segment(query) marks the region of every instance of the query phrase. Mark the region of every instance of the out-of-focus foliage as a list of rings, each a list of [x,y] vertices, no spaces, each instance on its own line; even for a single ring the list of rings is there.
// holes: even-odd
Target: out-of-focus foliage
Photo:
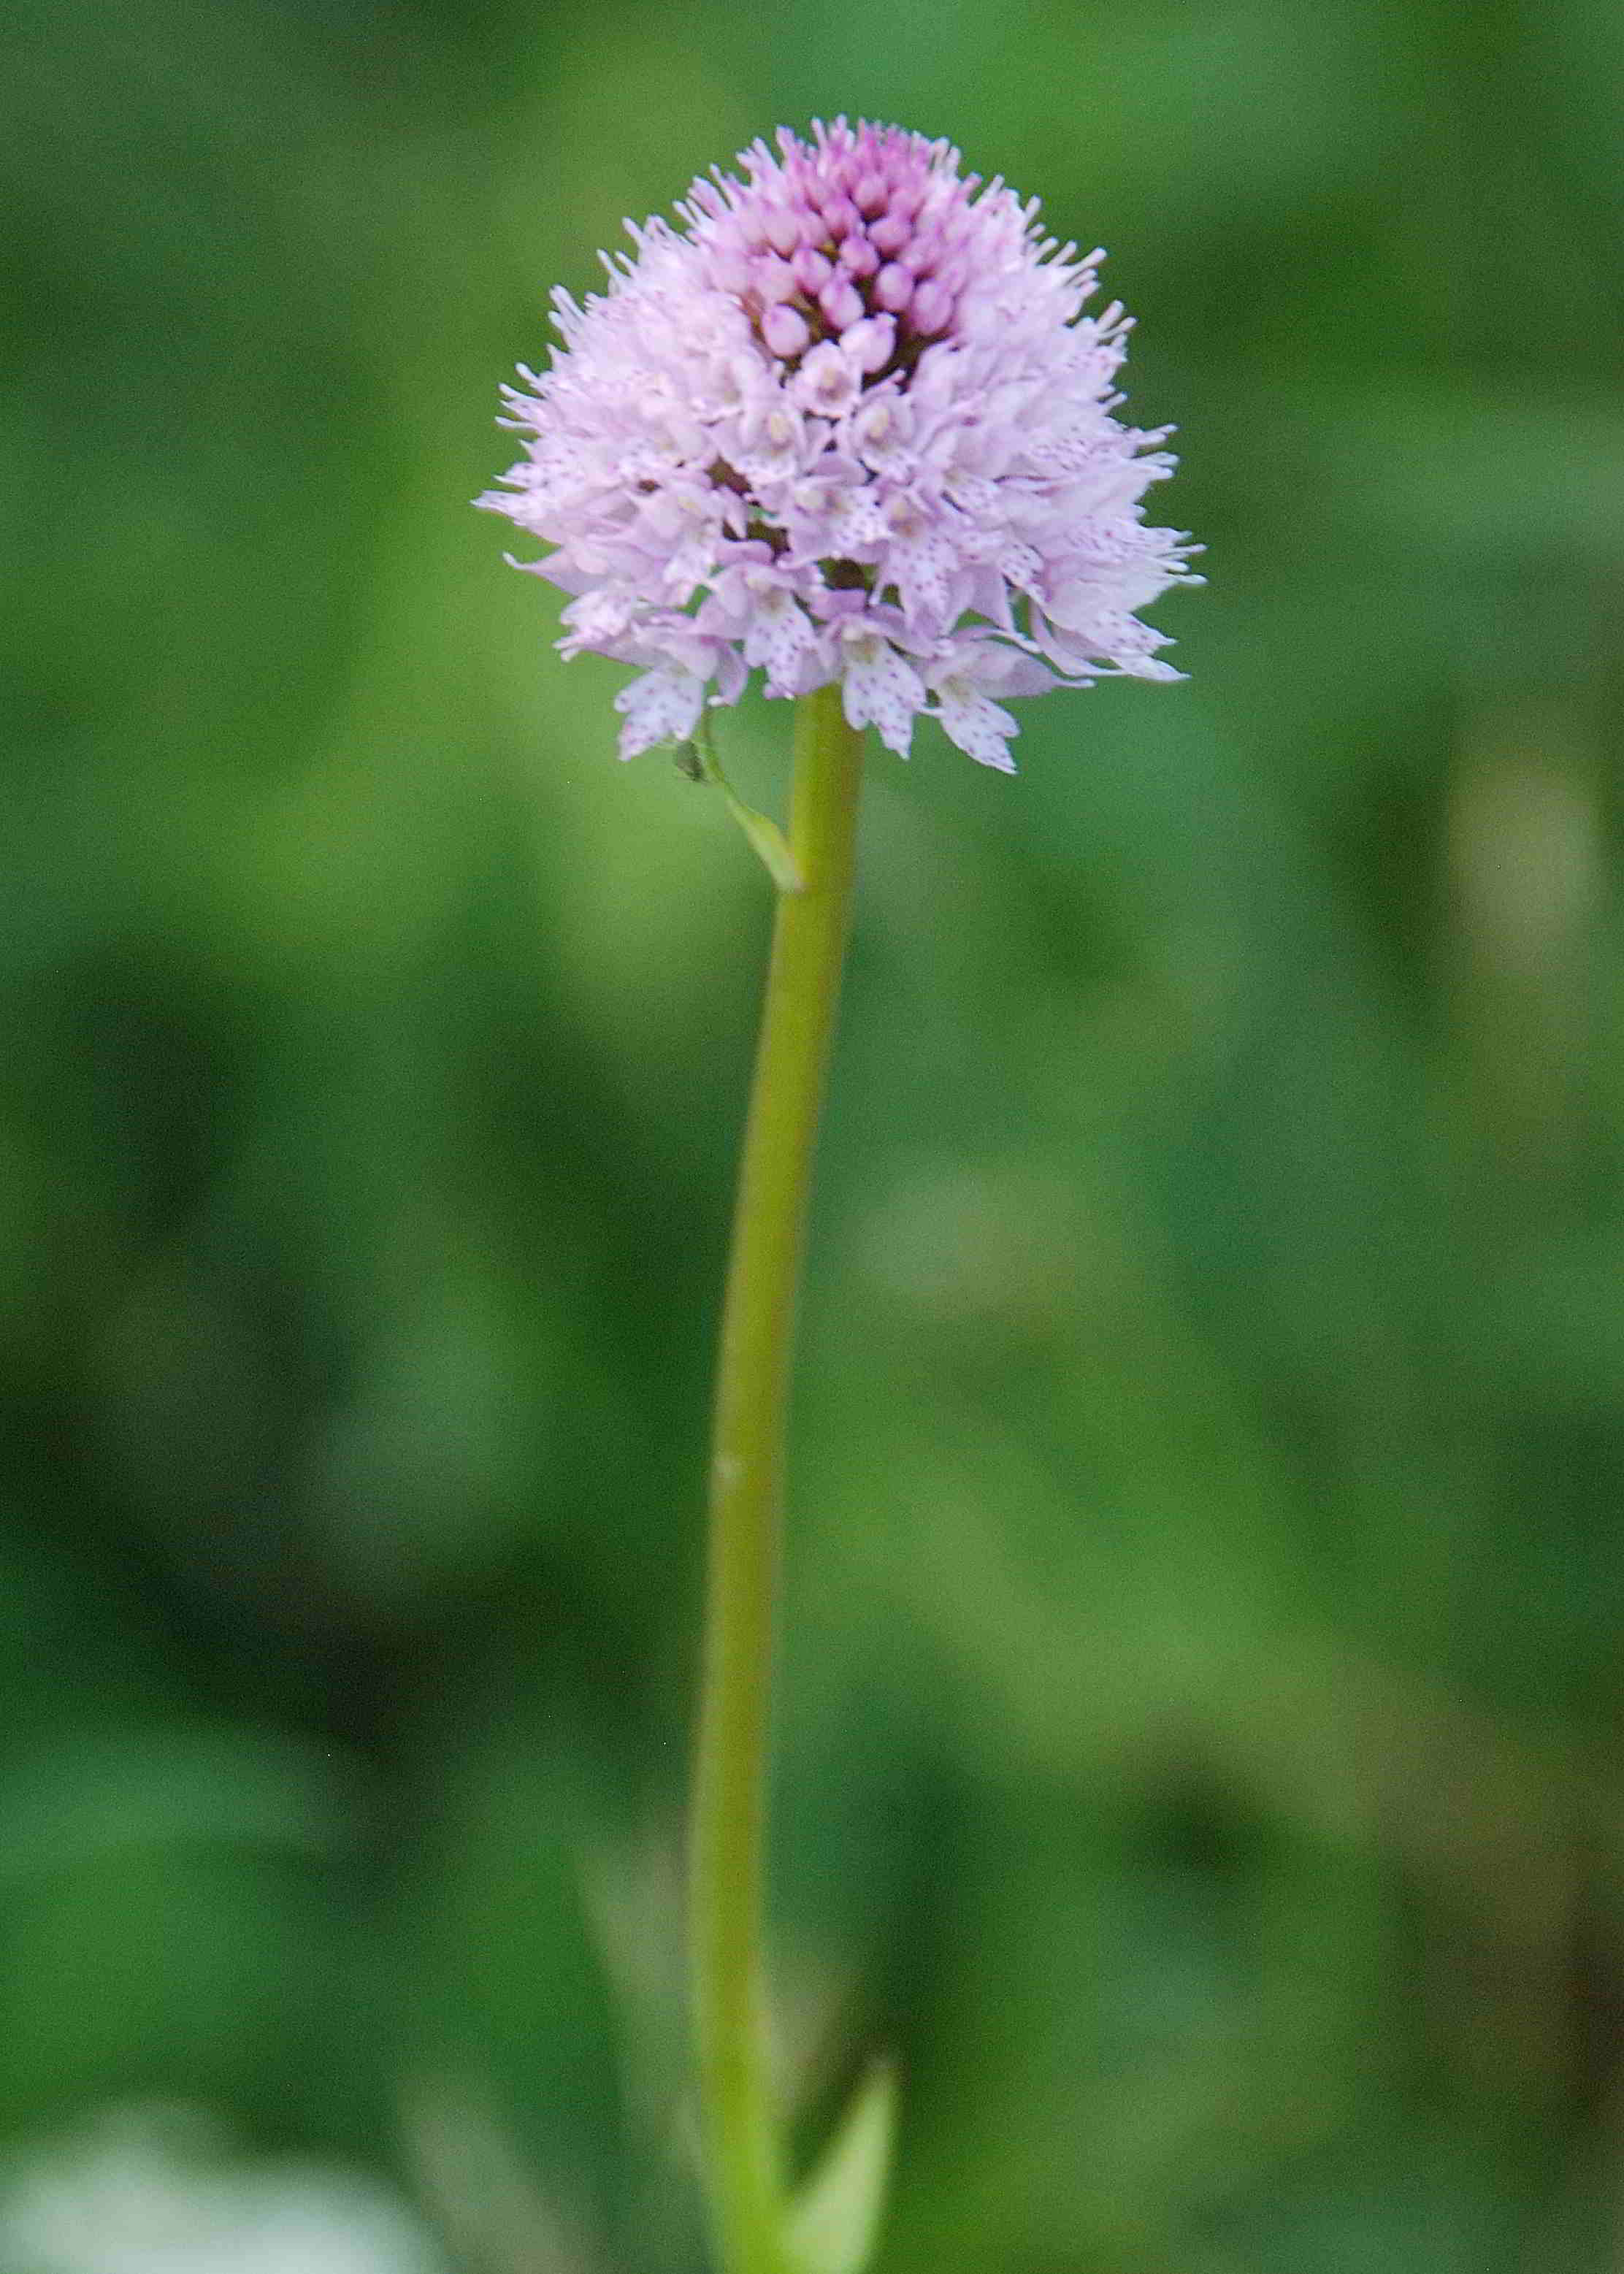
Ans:
[[[465,502],[505,462],[496,381],[545,350],[544,291],[760,130],[846,108],[945,133],[1093,244],[1137,315],[1131,410],[1178,424],[1186,467],[1159,503],[1207,542],[1211,589],[1162,610],[1192,679],[1032,705],[1011,785],[931,740],[872,769],[862,902],[818,1204],[799,1420],[776,1892],[785,2036],[808,2151],[876,2046],[900,2065],[903,2160],[882,2274],[1598,2274],[1619,2264],[1624,1577],[1624,997],[1619,960],[1624,18],[1603,0],[1463,9],[1418,0],[911,0],[543,11],[417,0],[19,0],[0,74],[8,346],[0,426],[7,703],[0,1304],[7,1438],[0,1549],[0,2124],[15,2139],[132,2096],[208,2101],[271,2148],[391,2165],[423,2189],[469,2267],[692,2274],[702,2260],[679,2098],[676,1878],[710,1337],[767,908],[764,879],[716,804],[660,760],[613,764],[609,667],[553,659],[545,599]],[[760,703],[731,730],[741,787],[777,798],[787,719]]]

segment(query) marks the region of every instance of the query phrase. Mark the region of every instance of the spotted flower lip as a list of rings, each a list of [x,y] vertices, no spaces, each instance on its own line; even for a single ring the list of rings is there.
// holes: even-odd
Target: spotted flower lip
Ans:
[[[668,221],[628,223],[634,253],[604,258],[608,289],[582,303],[555,290],[553,320],[563,339],[545,372],[504,391],[507,425],[523,435],[525,455],[479,502],[554,549],[525,567],[568,592],[560,651],[592,651],[641,668],[617,697],[622,757],[692,735],[705,706],[734,704],[757,669],[771,697],[796,697],[838,681],[847,718],[906,757],[917,717],[933,717],[969,757],[1007,772],[1017,722],[1003,701],[1115,674],[1177,679],[1138,610],[1192,575],[1185,536],[1144,523],[1144,493],[1174,470],[1165,430],[1136,431],[1116,417],[1129,319],[1117,303],[1087,314],[1101,259],[1042,235],[1036,202],[961,171],[957,150],[901,128],[838,120],[741,153],[739,174],[701,177]]]

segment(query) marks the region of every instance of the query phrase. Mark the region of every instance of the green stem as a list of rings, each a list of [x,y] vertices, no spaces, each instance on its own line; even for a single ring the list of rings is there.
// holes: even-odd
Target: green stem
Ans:
[[[721,2274],[787,2274],[780,2138],[768,2071],[763,1948],[763,1862],[776,1593],[794,1319],[808,1197],[849,922],[862,736],[845,721],[838,687],[802,698],[797,709],[788,844],[801,889],[780,891],[741,1171],[719,1349],[711,1469],[704,1646],[691,1831],[689,1919],[706,2176]]]

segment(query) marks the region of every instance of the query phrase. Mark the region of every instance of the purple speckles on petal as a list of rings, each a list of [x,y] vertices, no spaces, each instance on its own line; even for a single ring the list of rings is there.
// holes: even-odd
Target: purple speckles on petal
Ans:
[[[936,713],[951,739],[971,757],[998,771],[1013,773],[1015,767],[1007,745],[1018,729],[1012,715],[977,690],[966,676],[956,674],[946,677],[938,689]]]
[[[619,756],[628,759],[662,742],[687,740],[696,726],[703,702],[704,684],[698,677],[673,664],[665,664],[648,672],[622,689],[614,698],[614,706],[626,720],[620,731]]]
[[[809,651],[816,647],[816,633],[804,612],[791,594],[759,574],[755,582],[755,605],[744,643],[746,662],[763,667],[767,676],[769,693],[793,693],[801,664]]]
[[[1172,470],[1162,433],[1127,429],[1116,417],[1128,322],[1118,305],[1087,315],[1099,256],[1057,245],[1001,180],[981,188],[947,145],[890,127],[840,121],[746,151],[738,175],[699,181],[672,222],[632,227],[633,256],[608,263],[606,290],[583,302],[553,296],[561,349],[505,398],[526,454],[481,504],[504,514],[548,550],[531,568],[569,593],[561,649],[595,649],[643,667],[619,697],[623,756],[691,734],[704,703],[733,704],[756,670],[777,697],[840,682],[848,717],[906,755],[917,716],[930,715],[976,762],[1006,771],[1015,721],[1001,701],[1113,674],[1172,678],[1157,635],[1134,612],[1190,575],[1184,539],[1144,522],[1145,494]]]
[[[860,628],[845,632],[844,706],[848,721],[855,727],[872,723],[887,746],[904,757],[908,754],[914,719],[926,702],[926,689],[919,672],[883,639]]]

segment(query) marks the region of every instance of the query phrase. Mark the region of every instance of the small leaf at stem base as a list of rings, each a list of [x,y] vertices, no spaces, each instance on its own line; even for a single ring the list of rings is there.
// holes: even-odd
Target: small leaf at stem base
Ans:
[[[794,862],[784,833],[777,823],[737,798],[726,784],[722,785],[729,809],[766,867],[780,892],[799,892],[804,890],[804,881]]]
[[[690,779],[712,784],[721,790],[728,810],[762,860],[780,892],[801,892],[806,885],[797,867],[785,833],[777,822],[738,797],[725,776],[716,752],[710,722],[707,715],[701,719],[693,739],[678,746],[675,757],[677,766]]]
[[[808,2274],[862,2274],[876,2242],[893,2154],[898,2092],[896,2071],[889,2062],[879,2061],[870,2067],[856,2089],[817,2165],[792,2201],[787,2217],[787,2238],[796,2262]]]

